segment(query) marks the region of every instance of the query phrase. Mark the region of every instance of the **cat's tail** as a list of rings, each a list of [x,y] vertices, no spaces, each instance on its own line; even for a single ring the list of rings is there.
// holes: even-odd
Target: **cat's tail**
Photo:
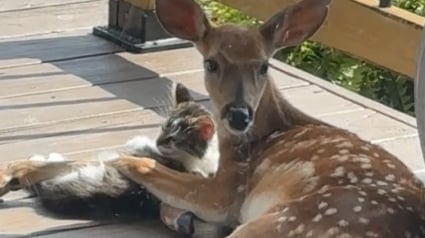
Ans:
[[[118,153],[113,151],[109,151],[99,153],[96,158],[88,158],[82,161],[81,165],[72,169],[72,170],[33,186],[28,189],[40,202],[43,208],[57,215],[76,216],[88,216],[91,218],[110,218],[119,215],[127,215],[158,216],[158,201],[139,185],[126,178],[107,162],[118,157]],[[147,138],[138,137],[131,140],[127,143],[127,152],[136,155],[152,156],[156,149]],[[65,157],[57,153],[52,153],[47,156],[37,155],[30,158],[35,160],[56,161],[65,161]]]

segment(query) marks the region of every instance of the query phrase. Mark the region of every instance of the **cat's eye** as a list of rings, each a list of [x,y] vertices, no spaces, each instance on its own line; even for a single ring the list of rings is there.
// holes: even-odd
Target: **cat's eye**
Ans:
[[[268,62],[264,62],[260,67],[259,73],[262,75],[264,75],[268,73],[269,66]]]
[[[218,63],[216,61],[209,59],[204,61],[204,66],[205,70],[206,70],[211,73],[213,73],[217,71],[218,69]]]

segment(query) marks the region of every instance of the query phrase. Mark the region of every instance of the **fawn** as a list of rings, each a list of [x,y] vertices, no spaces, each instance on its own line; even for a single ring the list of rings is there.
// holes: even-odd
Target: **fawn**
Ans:
[[[307,115],[295,108],[283,98],[268,74],[268,60],[276,50],[301,43],[313,35],[320,27],[326,18],[330,0],[301,0],[274,15],[257,29],[233,25],[213,26],[202,11],[201,7],[192,0],[156,0],[156,10],[159,21],[170,34],[186,40],[192,41],[204,58],[205,76],[204,82],[211,99],[219,139],[220,161],[218,171],[212,179],[181,173],[165,167],[150,158],[141,158],[122,154],[110,162],[124,175],[145,187],[163,202],[173,207],[189,211],[207,222],[236,226],[228,238],[281,237],[378,237],[393,238],[425,237],[424,186],[406,166],[394,156],[382,148],[361,139],[356,135],[345,130],[334,127]],[[12,176],[22,182],[33,174],[41,171],[41,166],[23,170],[17,166],[13,170]]]

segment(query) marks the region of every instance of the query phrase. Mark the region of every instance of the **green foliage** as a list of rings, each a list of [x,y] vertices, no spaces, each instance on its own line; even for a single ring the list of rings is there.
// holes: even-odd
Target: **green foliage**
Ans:
[[[365,96],[408,114],[414,115],[414,106],[413,83],[405,76],[392,72],[388,70],[379,68],[361,60],[353,57],[341,51],[334,49],[325,47],[317,43],[308,41],[299,46],[285,49],[277,53],[275,57],[293,66],[306,71],[312,74]],[[212,0],[198,0],[207,12],[213,21],[219,24],[226,23],[239,23],[253,26],[261,24],[261,22],[253,18],[240,13],[239,11],[225,6]],[[425,15],[425,0],[393,0],[394,5],[423,16]]]

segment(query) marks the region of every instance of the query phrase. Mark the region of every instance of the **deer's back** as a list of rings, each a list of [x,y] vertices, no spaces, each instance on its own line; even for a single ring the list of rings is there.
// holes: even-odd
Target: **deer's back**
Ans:
[[[404,164],[394,156],[379,146],[372,144],[361,139],[355,134],[334,127],[311,125],[312,126],[299,127],[283,133],[276,133],[269,138],[264,147],[256,152],[254,159],[260,161],[256,167],[247,189],[248,193],[241,210],[241,221],[246,222],[261,215],[292,203],[304,203],[304,207],[312,206],[325,208],[325,202],[329,210],[334,203],[335,209],[351,209],[354,214],[356,210],[365,212],[367,220],[376,215],[377,209],[385,209],[390,213],[397,210],[406,212],[405,215],[422,209],[423,204],[422,199],[425,190],[422,184]],[[362,198],[359,192],[366,195]]]

